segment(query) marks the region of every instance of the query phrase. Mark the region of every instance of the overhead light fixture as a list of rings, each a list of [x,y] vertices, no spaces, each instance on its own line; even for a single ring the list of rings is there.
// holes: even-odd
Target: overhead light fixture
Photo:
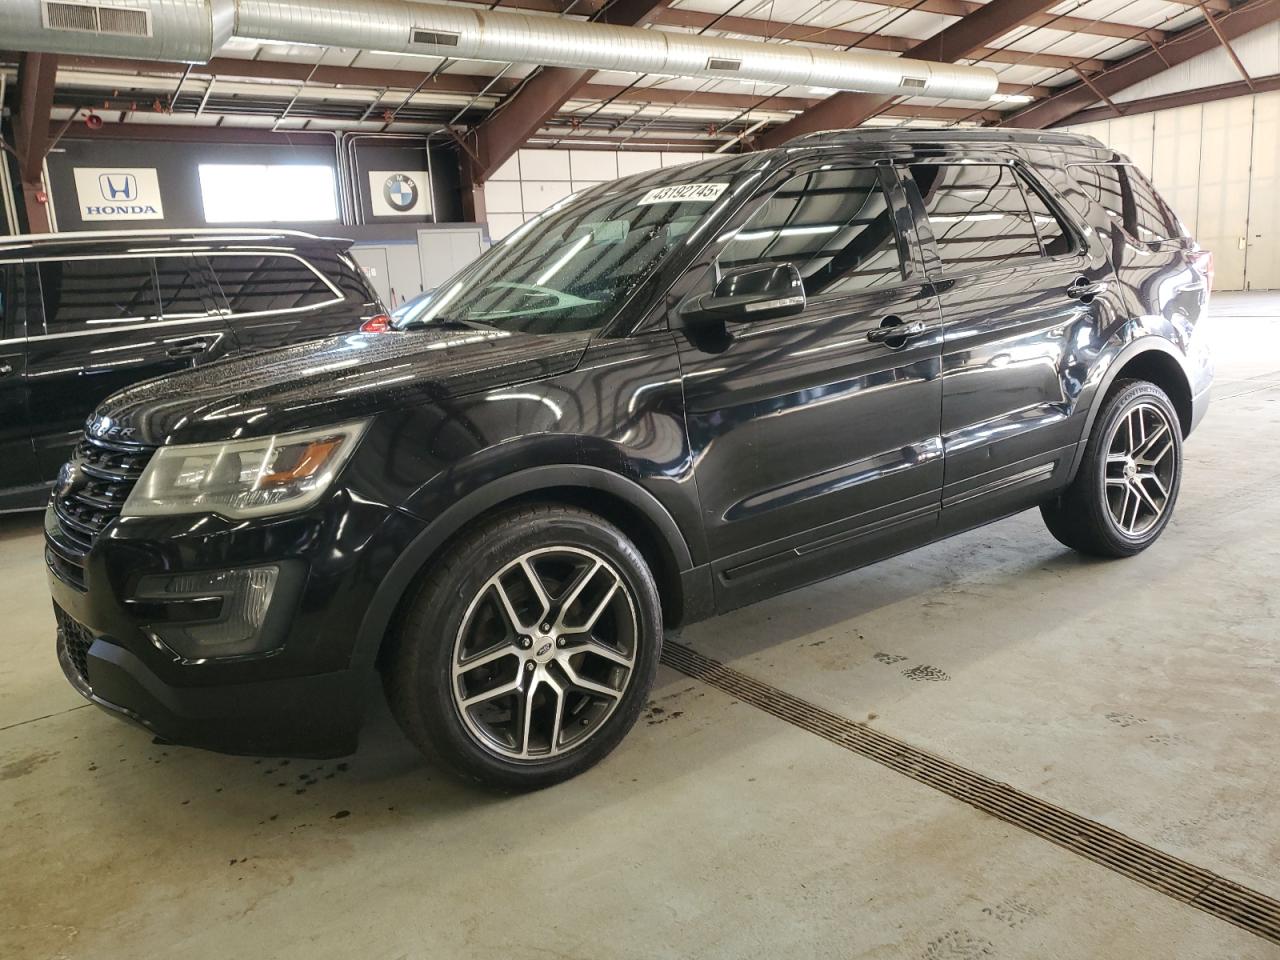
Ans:
[[[1033,101],[1034,97],[1024,94],[1014,94],[994,93],[989,99],[993,102],[1022,103],[1028,103]]]

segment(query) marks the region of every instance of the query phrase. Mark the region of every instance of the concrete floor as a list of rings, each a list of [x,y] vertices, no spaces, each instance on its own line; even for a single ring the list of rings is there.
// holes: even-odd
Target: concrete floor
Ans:
[[[441,957],[618,958],[1222,958],[1280,957],[1280,948],[664,668],[645,719],[610,760],[578,780],[536,795],[499,799],[462,788],[421,763],[382,714],[357,755],[342,763],[255,761],[164,746],[84,705],[59,675],[36,519],[0,521],[0,811],[0,957],[284,957],[436,960]],[[1065,552],[1030,514],[684,631],[680,641],[792,693],[1010,784],[1271,896],[1280,896],[1280,756],[1275,749],[1280,700],[1280,605],[1273,588],[1280,565],[1280,295],[1217,295],[1213,310],[1219,362],[1215,404],[1189,445],[1179,511],[1160,543],[1141,557],[1107,564]]]

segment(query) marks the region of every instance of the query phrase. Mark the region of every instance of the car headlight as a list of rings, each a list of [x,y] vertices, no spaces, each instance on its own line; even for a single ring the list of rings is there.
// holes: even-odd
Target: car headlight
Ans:
[[[152,458],[123,506],[123,516],[151,516],[201,512],[217,513],[235,520],[304,509],[318,500],[353,451],[366,424],[359,423],[253,439],[160,448]]]

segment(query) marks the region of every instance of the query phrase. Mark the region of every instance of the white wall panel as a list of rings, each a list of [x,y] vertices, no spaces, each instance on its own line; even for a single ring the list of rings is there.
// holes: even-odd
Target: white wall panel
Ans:
[[[1249,232],[1246,256],[1246,284],[1248,289],[1280,289],[1280,91],[1254,96],[1253,144],[1250,195]]]
[[[607,181],[618,178],[618,166],[617,155],[614,151],[598,150],[569,150],[571,174],[573,181]]]
[[[1145,174],[1150,176],[1152,167],[1153,131],[1153,114],[1148,113],[1114,119],[1109,122],[1108,132],[1110,139],[1109,145],[1119,152],[1125,155]]]
[[[485,204],[489,213],[514,213],[519,214],[523,212],[523,200],[519,181],[507,181],[491,180],[485,184],[484,190]]]
[[[1153,163],[1150,173],[1154,184],[1194,236],[1198,230],[1199,185],[1200,177],[1202,105],[1193,105],[1151,114],[1154,119]]]
[[[572,191],[571,183],[564,181],[523,180],[521,184],[523,207],[525,214],[541,212],[554,203],[567,197]]]
[[[519,151],[521,179],[525,181],[536,180],[546,181],[559,180],[569,181],[571,177],[569,151],[565,150],[551,150],[525,149]]]
[[[520,226],[525,221],[522,214],[489,213],[488,218],[489,233],[491,241],[495,243]]]
[[[1214,254],[1215,288],[1221,290],[1239,290],[1244,288],[1245,244],[1248,231],[1248,221],[1254,97],[1245,97],[1203,105],[1203,112],[1197,240]]]
[[[620,152],[617,158],[619,176],[626,176],[651,170],[662,168],[662,153],[646,151]]]
[[[490,177],[490,181],[518,181],[520,178],[519,158],[518,153],[510,158],[497,169]]]

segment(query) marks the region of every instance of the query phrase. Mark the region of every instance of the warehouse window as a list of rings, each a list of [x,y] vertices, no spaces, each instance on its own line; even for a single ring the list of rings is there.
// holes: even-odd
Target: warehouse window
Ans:
[[[792,263],[799,270],[808,297],[844,295],[865,289],[901,283],[903,274],[898,238],[890,208],[873,167],[839,170],[821,170],[795,177],[785,182],[736,235],[719,257],[720,269],[760,263]]]
[[[334,221],[338,219],[334,170],[328,165],[287,164],[283,165],[200,164],[198,169],[206,223],[242,223]]]
[[[996,164],[913,164],[904,168],[918,188],[939,252],[946,267],[960,273],[973,268],[993,267],[1018,260],[1041,257],[1040,242],[1024,196],[1011,168]]]

